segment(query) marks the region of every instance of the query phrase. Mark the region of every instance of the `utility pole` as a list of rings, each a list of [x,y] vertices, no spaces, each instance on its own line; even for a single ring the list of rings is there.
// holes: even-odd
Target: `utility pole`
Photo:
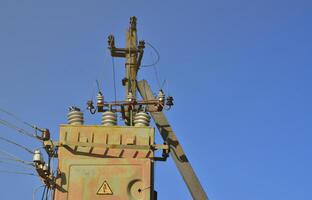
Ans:
[[[105,101],[104,96],[100,90],[98,94],[96,105],[91,100],[87,102],[87,109],[91,114],[102,113],[102,125],[85,125],[83,113],[80,109],[74,106],[70,107],[68,115],[68,123],[60,126],[60,132],[59,141],[51,141],[49,130],[44,129],[42,139],[44,147],[49,157],[58,157],[58,167],[56,173],[52,171],[50,164],[46,165],[39,149],[35,153],[33,161],[39,176],[47,187],[54,191],[53,200],[98,200],[102,199],[109,200],[157,200],[157,193],[154,189],[154,162],[159,161],[166,161],[169,155],[171,155],[194,200],[209,200],[177,138],[164,114],[163,109],[169,110],[173,105],[173,99],[170,95],[166,98],[162,90],[160,90],[157,97],[154,96],[146,81],[137,81],[137,76],[144,53],[145,43],[142,39],[139,43],[137,37],[136,17],[130,17],[130,25],[126,34],[126,48],[116,48],[113,34],[108,37],[108,46],[112,57],[125,58],[125,78],[121,81],[125,89],[126,98],[121,101]],[[154,128],[150,126],[151,115],[164,141],[164,144],[155,144],[155,137]],[[121,116],[126,125],[118,125],[118,114]],[[155,151],[162,151],[162,157],[155,156]],[[137,97],[137,90],[141,93],[142,100]]]
[[[125,55],[126,59],[125,67],[126,69],[126,78],[125,85],[126,97],[131,93],[135,99],[136,97],[136,91],[137,87],[136,85],[137,73],[139,69],[139,67],[137,61],[137,40],[136,17],[131,17],[130,20],[130,26],[127,32],[126,51]]]
[[[127,32],[126,37],[126,48],[116,48],[115,43],[114,36],[110,35],[108,38],[108,42],[112,57],[122,57],[126,58],[125,67],[126,74],[124,80],[123,78],[122,83],[125,87],[126,100],[131,101],[136,101],[137,97],[137,75],[143,56],[145,45],[144,40],[139,41],[138,45],[137,38],[137,30],[136,26],[137,20],[134,16],[130,18],[130,25]],[[128,110],[123,117],[127,125],[133,126],[133,119],[135,112],[131,106],[124,106]]]

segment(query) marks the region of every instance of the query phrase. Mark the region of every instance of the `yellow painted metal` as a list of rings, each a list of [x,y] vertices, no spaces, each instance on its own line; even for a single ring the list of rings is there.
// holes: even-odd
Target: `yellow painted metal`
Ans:
[[[154,154],[153,150],[154,144],[154,129],[150,127],[140,127],[118,126],[107,127],[101,126],[63,125],[60,128],[59,152],[59,163],[60,177],[57,181],[57,185],[61,187],[55,191],[55,200],[125,200],[153,200],[154,187],[153,186],[153,172],[154,165],[153,160]],[[147,147],[145,148],[127,148],[132,146],[135,147]]]

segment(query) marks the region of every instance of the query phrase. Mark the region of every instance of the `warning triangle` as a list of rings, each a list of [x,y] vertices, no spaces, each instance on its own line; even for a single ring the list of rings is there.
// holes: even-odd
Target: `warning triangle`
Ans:
[[[97,193],[97,195],[112,195],[113,193],[108,183],[106,182],[108,181],[104,181],[104,182],[99,189]]]

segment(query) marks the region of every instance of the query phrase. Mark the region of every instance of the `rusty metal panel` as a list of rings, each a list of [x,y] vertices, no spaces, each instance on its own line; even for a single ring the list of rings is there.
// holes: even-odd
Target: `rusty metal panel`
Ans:
[[[153,200],[153,159],[154,153],[150,146],[154,144],[154,129],[150,127],[140,127],[118,126],[107,127],[102,126],[64,125],[61,125],[60,131],[59,168],[61,176],[57,183],[61,187],[56,191],[55,200],[115,200],[120,199]]]

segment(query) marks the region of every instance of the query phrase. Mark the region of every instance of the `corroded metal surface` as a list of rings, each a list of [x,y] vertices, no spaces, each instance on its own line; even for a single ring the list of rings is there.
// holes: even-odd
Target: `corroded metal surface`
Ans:
[[[132,127],[122,126],[124,127],[114,126],[110,127],[98,126],[62,125],[60,129],[59,154],[59,165],[60,177],[57,182],[61,189],[56,189],[55,200],[115,200],[128,199],[149,200],[153,199],[153,160],[154,154],[152,146],[154,146],[154,129],[150,127]],[[132,146],[141,148],[129,148]]]

